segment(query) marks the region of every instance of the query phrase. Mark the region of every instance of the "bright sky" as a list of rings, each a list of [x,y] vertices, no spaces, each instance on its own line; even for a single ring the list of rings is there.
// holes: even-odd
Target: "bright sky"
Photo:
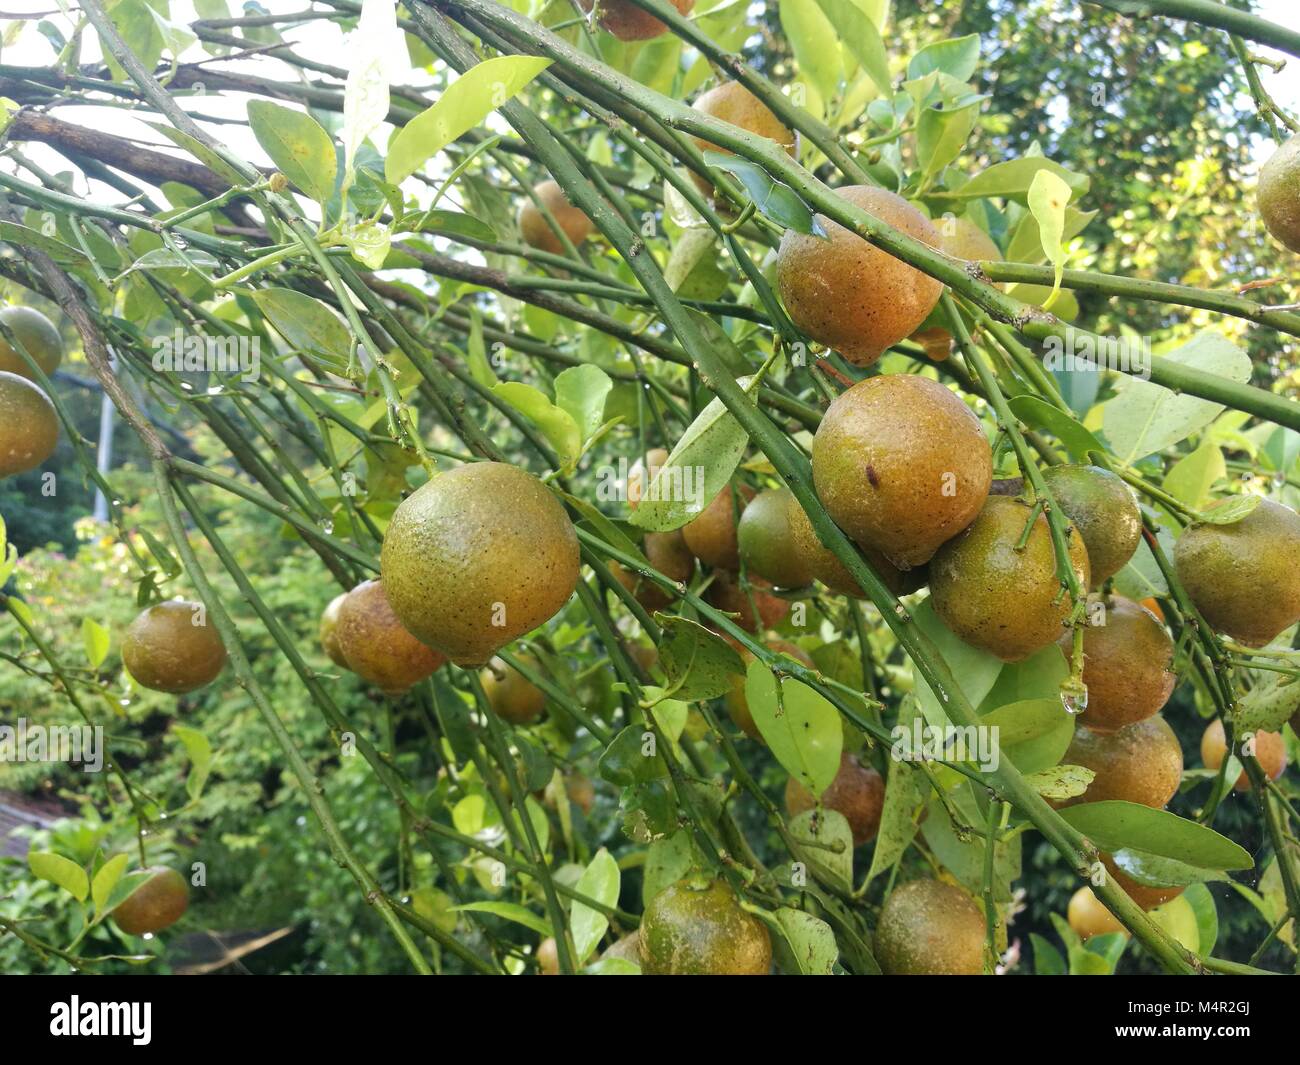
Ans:
[[[57,0],[0,0],[0,9],[7,14],[31,14],[31,20],[15,43],[3,51],[0,60],[9,65],[48,66],[55,58],[54,48],[37,30],[37,20],[47,18],[67,32],[72,24],[68,17],[56,12]],[[301,53],[341,67],[347,66],[348,52],[345,36],[337,25],[326,19],[295,27],[287,33],[290,42],[301,42]],[[173,150],[154,132],[124,111],[107,112],[104,108],[60,107],[57,113],[68,121],[91,123],[97,128]],[[1280,73],[1259,67],[1263,84],[1276,101],[1294,115],[1300,115],[1300,59],[1293,58]],[[234,149],[256,163],[269,163],[245,126],[221,125],[214,130]],[[1258,0],[1258,14],[1284,25],[1295,25],[1300,18],[1298,0]],[[219,117],[244,118],[244,99],[214,96],[192,106],[194,110]],[[249,60],[217,63],[216,67],[292,79],[290,69],[261,57]],[[30,144],[22,147],[33,161],[49,169],[66,169],[66,160],[44,145]],[[307,0],[263,0],[263,6],[272,11],[297,12],[309,7]],[[173,20],[186,24],[195,17],[190,0],[172,0]],[[409,72],[393,70],[394,79],[417,86],[428,82],[422,71]],[[92,33],[87,35],[83,57],[89,61],[97,57],[97,44]],[[1256,146],[1261,160],[1271,153],[1272,143],[1264,139]],[[187,61],[206,57],[197,46],[186,54]],[[109,201],[121,198],[114,190],[97,188]],[[1159,32],[1160,20],[1155,20],[1140,32]],[[1283,58],[1277,53],[1259,49],[1266,57]],[[10,24],[0,21],[0,32]],[[231,9],[238,10],[238,3],[230,2]],[[406,63],[404,55],[394,62]]]

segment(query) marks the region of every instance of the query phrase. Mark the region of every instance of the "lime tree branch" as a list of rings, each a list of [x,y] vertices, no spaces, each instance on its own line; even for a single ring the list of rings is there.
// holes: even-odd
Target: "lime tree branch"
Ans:
[[[1300,33],[1276,24],[1250,13],[1209,0],[1087,0],[1087,2],[1135,18],[1147,18],[1158,16],[1179,19],[1223,30],[1241,37],[1273,47],[1300,58]]]

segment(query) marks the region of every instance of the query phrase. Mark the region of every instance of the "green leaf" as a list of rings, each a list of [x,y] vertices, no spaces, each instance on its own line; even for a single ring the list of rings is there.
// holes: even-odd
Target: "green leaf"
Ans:
[[[627,787],[648,782],[667,775],[667,768],[658,752],[653,755],[646,754],[649,742],[647,737],[648,729],[646,725],[629,725],[618,733],[601,754],[597,763],[597,770],[602,778],[618,786]]]
[[[995,164],[946,195],[960,199],[995,197],[1011,199],[1021,203],[1027,203],[1029,191],[1038,173],[1047,171],[1065,182],[1077,198],[1087,193],[1090,183],[1087,177],[1073,172],[1058,164],[1042,157],[1026,157]]]
[[[930,176],[936,174],[958,157],[966,143],[978,117],[980,101],[962,107],[941,109],[932,107],[923,108],[919,117],[916,132],[917,155],[924,174]]]
[[[708,150],[703,153],[706,165],[732,173],[740,182],[760,213],[786,228],[800,233],[826,238],[825,230],[802,198],[790,187],[774,179],[756,163],[734,154]]]
[[[129,856],[123,852],[109,859],[95,875],[91,887],[91,891],[96,914],[107,913],[107,905],[113,892],[129,863]]]
[[[1195,917],[1198,933],[1198,941],[1197,953],[1203,957],[1209,956],[1213,951],[1219,932],[1219,924],[1216,904],[1212,894],[1204,884],[1192,884],[1180,897],[1191,909]]]
[[[668,677],[670,689],[678,699],[690,701],[720,697],[732,689],[733,677],[745,673],[745,666],[739,654],[722,639],[696,622],[674,615],[658,613],[655,620],[661,625],[663,636],[658,645],[660,663]]]
[[[1066,961],[1052,944],[1037,933],[1030,933],[1030,938],[1033,949],[1034,969],[1034,975],[1066,975]]]
[[[980,54],[980,41],[978,35],[972,34],[958,38],[943,40],[926,46],[918,50],[908,62],[907,75],[908,80],[916,80],[936,71],[940,71],[961,82],[969,81],[977,68]]]
[[[1225,881],[1229,879],[1226,873],[1220,870],[1201,867],[1133,848],[1121,848],[1110,855],[1117,867],[1129,877],[1144,886],[1162,887],[1167,886],[1183,886],[1210,881]]]
[[[842,63],[835,30],[814,0],[779,0],[778,10],[781,27],[794,53],[800,76],[808,82],[823,100],[830,100],[835,93],[841,77]]]
[[[203,789],[210,772],[212,759],[211,743],[201,731],[181,725],[174,725],[172,731],[184,746],[191,763],[191,769],[186,782],[187,793],[192,802],[198,798]]]
[[[258,308],[275,330],[280,333],[291,347],[304,355],[323,359],[327,369],[332,366],[336,370],[346,367],[352,351],[353,341],[349,328],[335,312],[323,303],[298,291],[284,288],[257,288],[251,294]]]
[[[584,445],[602,425],[606,399],[614,383],[603,369],[591,364],[568,367],[555,377],[556,405],[569,414],[577,425]]]
[[[806,865],[809,872],[818,880],[838,890],[852,890],[853,841],[851,828],[846,818],[838,811],[827,808],[808,810],[789,820],[788,829],[793,841],[791,849],[795,857]]]
[[[1089,451],[1104,453],[1105,449],[1097,439],[1078,419],[1033,395],[1026,394],[1009,399],[1009,404],[1016,417],[1027,426],[1049,432],[1060,440],[1076,460],[1087,461]]]
[[[1272,678],[1256,686],[1239,701],[1235,722],[1235,734],[1241,735],[1247,732],[1265,731],[1280,732],[1283,726],[1300,708],[1300,680],[1289,675],[1275,674]]]
[[[555,405],[541,390],[521,382],[511,381],[498,383],[493,389],[495,393],[535,424],[556,451],[563,473],[568,474],[573,472],[582,449],[582,434],[571,414]]]
[[[550,64],[552,60],[531,56],[503,56],[485,60],[464,73],[446,89],[435,103],[399,130],[390,142],[385,167],[387,181],[399,185],[448,144],[481,123],[488,115],[517,94]]]
[[[890,763],[879,830],[874,845],[867,881],[895,865],[906,851],[917,831],[916,814],[926,790],[926,782],[920,771],[907,761],[895,757]],[[900,709],[899,718],[895,731],[909,732],[919,713],[915,698],[907,697]]]
[[[85,900],[90,888],[87,874],[82,867],[61,855],[51,852],[33,852],[29,854],[28,863],[31,870],[36,876],[62,888],[80,902]]]
[[[942,659],[948,666],[959,687],[973,706],[979,706],[993,686],[1003,667],[1002,661],[984,650],[968,645],[944,626],[935,613],[931,601],[927,599],[913,611],[913,620],[935,645]],[[929,725],[942,726],[949,723],[941,702],[931,690],[918,670],[915,675],[916,693],[921,709]]]
[[[457,211],[434,209],[434,210],[410,212],[402,215],[395,228],[399,231],[408,231],[434,234],[452,239],[467,238],[477,241],[492,242],[497,239],[497,234],[493,227],[476,217]]]
[[[488,900],[468,903],[452,907],[452,912],[477,912],[491,914],[522,925],[545,937],[552,936],[552,930],[547,922],[521,905],[509,902]]]
[[[1112,852],[1125,848],[1135,849],[1210,869],[1236,870],[1253,868],[1250,854],[1234,842],[1211,829],[1168,812],[1116,799],[1067,807],[1059,812],[1062,817],[1104,851]]]
[[[778,685],[776,676],[757,658],[747,667],[745,689],[748,706],[761,735],[782,767],[816,796],[820,796],[832,783],[839,769],[843,740],[843,731],[838,713],[831,703],[809,686],[788,677]]]
[[[90,666],[92,670],[98,670],[107,656],[110,644],[110,635],[108,630],[89,617],[84,617],[82,623],[82,631],[83,643]]]
[[[1016,227],[1006,249],[1006,260],[1012,262],[1022,262],[1036,264],[1046,260],[1042,250],[1042,239],[1037,220],[1032,213],[1025,213]],[[1081,211],[1071,206],[1066,208],[1062,238],[1066,242],[1079,234],[1097,215],[1098,211]],[[1076,195],[1081,195],[1080,189],[1075,188]]]
[[[251,100],[247,106],[249,124],[256,139],[278,170],[294,185],[322,206],[333,194],[337,173],[337,156],[332,140],[322,127],[308,114],[264,100]]]
[[[487,356],[483,333],[482,314],[477,305],[470,307],[471,327],[467,343],[468,365],[472,378],[484,387],[493,388],[499,380]]]
[[[616,861],[603,846],[592,859],[575,886],[576,891],[611,908],[617,904],[620,888],[620,871]],[[570,927],[575,946],[577,964],[581,965],[596,948],[609,925],[607,915],[577,900],[573,900]]]
[[[1071,196],[1072,189],[1062,178],[1047,170],[1040,170],[1033,176],[1027,196],[1027,203],[1039,226],[1042,249],[1055,269],[1051,296],[1043,305],[1044,309],[1050,309],[1058,297],[1066,255],[1063,245],[1063,236],[1065,221],[1065,211]]]
[[[651,481],[640,503],[628,520],[637,527],[654,531],[671,531],[689,523],[728,485],[748,443],[748,434],[720,400],[715,397],[699,414],[678,441],[666,461]]]
[[[0,242],[34,249],[43,252],[56,262],[62,265],[78,264],[86,261],[86,255],[78,249],[66,244],[55,238],[47,236],[36,230],[9,221],[0,221]]]
[[[1231,498],[1215,506],[1208,508],[1201,513],[1199,521],[1206,524],[1225,525],[1236,524],[1253,512],[1258,506],[1262,497],[1251,495],[1239,495]]]
[[[1223,405],[1185,394],[1180,394],[1153,382],[1125,375],[1116,380],[1118,395],[1103,405],[1103,425],[1114,454],[1122,462],[1130,465],[1144,456],[1162,451],[1210,424],[1224,410]],[[1177,350],[1162,357],[1176,364],[1214,374],[1239,383],[1247,383],[1251,374],[1251,363],[1248,354],[1216,331],[1203,331]]]
[[[1194,451],[1180,459],[1168,472],[1163,479],[1162,486],[1165,491],[1194,510],[1198,510],[1210,500],[1214,483],[1227,476],[1226,464],[1221,449],[1206,438]]]
[[[1095,772],[1083,766],[1071,765],[1056,765],[1048,768],[1025,774],[1025,780],[1044,798],[1055,801],[1062,801],[1084,794],[1095,776]]]
[[[817,0],[818,6],[837,32],[840,42],[857,61],[882,94],[888,95],[891,91],[888,55],[877,26],[854,0]]]
[[[647,854],[643,876],[642,897],[643,905],[648,905],[662,890],[685,877],[691,871],[693,854],[690,830],[683,829],[650,844]]]
[[[806,912],[789,907],[781,907],[775,911],[774,917],[789,948],[793,959],[801,975],[832,975],[839,953],[833,930],[823,921]]]
[[[1075,720],[1064,708],[1057,694],[1051,698],[1026,700],[1007,704],[980,718],[980,726],[997,727],[999,731],[998,742],[1001,750],[1023,774],[1053,767],[1067,751],[1074,732]]]

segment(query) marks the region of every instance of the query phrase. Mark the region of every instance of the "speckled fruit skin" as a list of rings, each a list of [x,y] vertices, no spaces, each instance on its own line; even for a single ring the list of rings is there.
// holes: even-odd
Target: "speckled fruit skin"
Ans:
[[[653,568],[677,582],[687,583],[694,572],[694,557],[686,545],[680,529],[665,533],[651,532],[645,534],[642,543],[642,552]],[[664,608],[673,601],[672,597],[656,584],[616,563],[611,563],[610,568],[615,578],[629,590],[644,609],[651,612]]]
[[[807,560],[813,576],[833,592],[861,599],[868,598],[842,562],[818,538],[810,520],[800,504],[792,496],[788,503],[788,520],[795,547]],[[926,582],[927,572],[924,566],[901,571],[876,550],[858,545],[865,558],[889,590],[896,595],[904,595],[919,590]]]
[[[1300,253],[1300,135],[1294,135],[1281,145],[1261,168],[1257,189],[1257,207],[1266,227],[1272,236],[1291,251]]]
[[[663,34],[667,29],[665,23],[648,12],[625,0],[596,0],[596,20],[602,28],[620,41],[629,42],[650,40]],[[695,0],[667,0],[682,15],[688,15],[694,8]],[[581,8],[588,13],[592,10],[593,0],[579,0]]]
[[[559,184],[549,179],[534,187],[534,193],[552,214],[560,227],[576,247],[586,240],[593,228],[590,218],[579,208],[571,204]],[[517,222],[523,242],[536,249],[558,255],[565,254],[565,249],[557,234],[551,229],[542,213],[530,199],[520,205]]]
[[[172,925],[185,913],[188,906],[189,890],[187,882],[178,871],[165,867],[157,866],[135,871],[153,874],[111,912],[112,920],[122,932],[129,935],[140,935],[155,933]]]
[[[319,629],[319,638],[323,649],[333,663],[342,668],[350,668],[338,642],[337,633],[338,612],[346,596],[346,592],[333,598],[322,613]]]
[[[64,355],[62,339],[57,329],[45,315],[33,308],[22,306],[13,306],[0,309],[0,321],[17,336],[18,341],[36,361],[46,375],[52,375],[60,364]],[[29,365],[4,337],[0,335],[0,370],[28,378],[33,376]]]
[[[1038,513],[1023,549],[1016,549],[1031,514],[1031,508],[1016,497],[990,496],[976,521],[958,537],[941,547],[929,565],[931,601],[940,619],[965,642],[984,649],[1007,661],[1019,661],[1060,638],[1071,609],[1069,596],[1059,596],[1060,585],[1055,566],[1055,554],[1046,517]],[[1078,581],[1086,588],[1089,578],[1088,558],[1080,538],[1073,532],[1069,540],[1070,558]]]
[[[226,650],[216,629],[202,612],[201,604],[190,601],[169,601],[146,608],[131,624],[123,640],[122,657],[127,670],[138,684],[151,690],[174,694],[191,692],[209,684],[221,673],[226,661]],[[203,617],[206,623],[198,625],[192,623],[196,617]]]
[[[937,382],[914,375],[894,374],[863,379],[836,398],[823,417],[812,445],[812,471],[816,491],[831,518],[857,543],[880,552],[898,568],[919,566],[929,561],[939,547],[966,528],[981,511],[992,480],[991,448],[977,418],[955,394]]]
[[[796,135],[764,104],[739,82],[727,81],[702,94],[693,104],[694,109],[753,134],[776,142],[793,158],[797,157],[798,143]],[[725,154],[733,154],[729,148],[695,137],[693,142],[701,152],[713,151]],[[715,190],[711,182],[692,170],[690,177],[704,195],[711,197]]]
[[[381,554],[381,572],[391,605],[407,629],[421,641],[445,653],[458,666],[482,666],[500,648],[554,616],[567,603],[579,578],[579,549],[576,533],[560,502],[535,477],[513,465],[487,462],[468,464],[435,476],[397,507],[386,533]]]
[[[1175,650],[1173,642],[1164,627],[1151,611],[1128,599],[1114,595],[1107,601],[1102,625],[1087,625],[1084,629],[1084,667],[1083,680],[1088,692],[1087,708],[1078,718],[1079,722],[1095,732],[1109,732],[1150,717],[1163,708],[1178,680],[1171,669]],[[1067,657],[1072,653],[1072,635],[1068,630],[1058,641]]]
[[[757,577],[748,578],[752,590],[748,595],[742,588],[737,577],[725,571],[719,571],[705,595],[706,601],[718,610],[739,615],[734,621],[748,632],[757,633],[777,625],[790,609],[790,602],[770,593],[771,584]],[[754,601],[751,606],[750,593]],[[753,608],[757,607],[757,618]]]
[[[986,928],[984,914],[967,893],[952,885],[931,879],[918,879],[896,887],[883,906],[874,939],[874,955],[886,975],[980,975],[983,971]]]
[[[840,767],[832,783],[821,796],[822,806],[843,815],[851,828],[854,846],[859,847],[874,839],[879,829],[884,799],[884,780],[875,769],[861,765],[855,756],[845,752],[841,757]],[[794,777],[789,777],[785,791],[785,802],[788,813],[792,818],[817,806],[814,795]]]
[[[1061,763],[1067,765],[1079,765],[1093,770],[1096,776],[1083,795],[1067,801],[1064,805],[1119,800],[1141,804],[1162,810],[1177,792],[1183,769],[1183,756],[1177,738],[1162,717],[1157,715],[1111,733],[1101,734],[1079,726]]]
[[[687,878],[660,891],[645,909],[640,929],[639,946],[642,971],[647,975],[768,975],[772,956],[770,936],[763,922],[742,909],[737,895],[724,881]]]
[[[1120,888],[1125,891],[1134,902],[1144,910],[1150,910],[1178,896],[1185,890],[1184,886],[1150,886],[1139,883],[1119,869],[1111,855],[1103,854],[1101,859],[1109,874]]]
[[[1255,757],[1269,779],[1277,779],[1285,770],[1287,763],[1285,740],[1281,733],[1260,730],[1255,733]],[[1200,741],[1200,751],[1203,765],[1209,770],[1218,770],[1224,759],[1226,748],[1226,738],[1222,721],[1216,718],[1206,728]],[[1248,773],[1243,768],[1233,786],[1236,791],[1250,791],[1252,786]]]
[[[734,495],[730,486],[722,491],[693,519],[681,529],[687,546],[697,559],[713,567],[733,571],[739,570],[736,510],[741,513],[756,493],[746,485],[739,485]]]
[[[515,725],[528,724],[540,717],[546,704],[544,692],[499,658],[494,658],[480,673],[480,681],[493,712],[503,719]],[[538,670],[539,666],[535,659],[524,657],[523,662],[531,669]]]
[[[9,372],[0,372],[0,478],[16,475],[38,467],[53,454],[59,438],[59,422],[53,404],[39,387],[24,377]]]
[[[830,241],[787,228],[777,252],[777,287],[791,320],[809,337],[836,350],[855,365],[866,366],[877,361],[885,349],[912,334],[925,321],[937,303],[943,288],[942,283],[906,264],[819,213],[817,217]],[[836,189],[836,195],[917,240],[938,249],[941,235],[925,216],[895,193],[873,186],[856,185]]]
[[[737,674],[732,677],[732,688],[724,695],[724,703],[734,724],[752,739],[762,743],[763,739],[749,708],[745,688],[746,675]],[[769,650],[791,657],[810,669],[815,667],[814,662],[806,652],[796,644],[785,640],[775,639],[767,642]],[[739,647],[739,653],[746,666],[756,657],[747,649]]]
[[[1142,530],[1141,516],[1132,492],[1122,479],[1111,472],[1095,466],[1072,464],[1045,468],[1042,472],[1049,492],[1082,536],[1089,557],[1093,589],[1100,588],[1104,581],[1118,572],[1133,556],[1141,540]]]
[[[1230,525],[1201,524],[1188,528],[1175,545],[1174,557],[1179,579],[1206,621],[1217,631],[1253,648],[1265,645],[1300,618],[1300,515],[1286,506],[1262,499],[1256,509],[1241,521]]]
[[[794,498],[788,488],[763,490],[753,499],[741,515],[737,529],[738,551],[747,571],[770,581],[778,587],[792,588],[803,587],[811,582],[812,575],[807,556],[800,552],[793,539],[789,516],[789,502]]]
[[[1067,909],[1067,921],[1072,930],[1084,941],[1098,935],[1116,932],[1127,934],[1127,930],[1096,896],[1090,887],[1085,886],[1078,889],[1070,899]]]
[[[335,631],[335,638],[349,668],[364,680],[386,692],[401,693],[430,675],[444,663],[444,656],[421,642],[406,629],[392,608],[383,581],[367,580],[348,592],[340,606]]]

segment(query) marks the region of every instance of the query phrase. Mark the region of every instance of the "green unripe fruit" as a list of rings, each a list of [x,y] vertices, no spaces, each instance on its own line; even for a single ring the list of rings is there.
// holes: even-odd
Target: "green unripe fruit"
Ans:
[[[562,505],[538,479],[516,466],[494,462],[466,464],[435,476],[398,506],[386,532],[381,555],[382,578],[391,605],[404,626],[421,641],[445,653],[458,666],[482,666],[500,648],[552,618],[568,601],[579,578],[579,549],[576,533]]]
[[[221,637],[207,618],[202,604],[190,601],[169,601],[146,608],[129,626],[122,645],[122,659],[130,675],[140,686],[156,691],[174,694],[188,693],[210,684],[222,672],[227,656]]]
[[[1099,467],[1084,465],[1063,465],[1044,469],[1043,474],[1048,490],[1078,531],[1087,550],[1091,573],[1091,586],[1095,589],[1121,569],[1132,558],[1140,543],[1142,534],[1141,515],[1132,492],[1120,477]]]
[[[940,619],[965,642],[985,649],[1006,661],[1019,661],[1060,638],[1073,606],[1069,594],[1063,594],[1057,571],[1054,547],[1046,518],[1016,497],[990,496],[976,521],[958,537],[942,546],[929,566],[931,602]],[[1071,563],[1081,587],[1089,586],[1089,559],[1080,537],[1073,531],[1068,539]],[[1034,521],[1025,536],[1030,517]]]
[[[966,892],[955,886],[932,879],[919,879],[896,887],[882,908],[874,942],[874,955],[886,975],[980,975],[983,971],[987,924],[983,912]]]
[[[47,395],[34,383],[16,374],[0,371],[0,478],[23,473],[40,466],[53,454],[59,438],[59,421],[54,407]]]
[[[53,374],[61,362],[64,354],[62,338],[58,330],[46,316],[36,309],[24,306],[10,306],[0,310],[0,322],[12,332],[21,346],[35,359],[46,376]],[[4,336],[0,334],[0,370],[28,378],[34,377],[31,368],[26,361]]]
[[[1110,732],[1150,717],[1163,708],[1175,686],[1176,678],[1172,670],[1175,645],[1164,627],[1149,610],[1130,600],[1115,595],[1105,603],[1104,624],[1087,624],[1083,631],[1084,661],[1083,681],[1087,689],[1087,706],[1079,718],[1080,723],[1096,732]],[[1068,631],[1061,637],[1060,644],[1067,658],[1073,653],[1073,635]],[[1095,605],[1089,607],[1090,621]]]
[[[1202,524],[1189,527],[1176,543],[1174,557],[1179,580],[1206,621],[1217,631],[1251,647],[1263,646],[1300,619],[1300,515],[1286,506],[1265,499],[1243,520],[1230,525]]]
[[[1260,171],[1257,189],[1257,206],[1265,225],[1272,236],[1291,251],[1300,253],[1300,135],[1294,135],[1281,145],[1265,163]]]
[[[122,932],[129,935],[143,935],[157,932],[175,923],[187,910],[189,898],[188,884],[180,872],[166,867],[152,867],[135,871],[152,874],[111,912],[112,920]]]
[[[764,578],[779,587],[793,588],[807,585],[812,579],[807,557],[800,552],[792,536],[788,507],[793,497],[788,488],[762,490],[749,504],[741,515],[737,530],[739,556],[748,572]]]
[[[645,909],[640,930],[640,954],[642,970],[647,975],[768,975],[771,966],[772,952],[769,932],[762,922],[742,908],[737,894],[723,881],[688,877],[660,891]]]

